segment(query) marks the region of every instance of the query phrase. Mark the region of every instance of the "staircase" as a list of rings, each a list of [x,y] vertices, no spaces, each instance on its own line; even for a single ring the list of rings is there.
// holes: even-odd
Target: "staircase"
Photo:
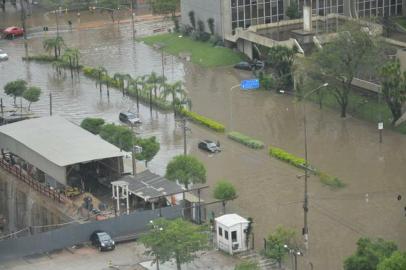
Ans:
[[[258,264],[261,270],[272,270],[281,269],[276,265],[278,264],[270,259],[266,258],[258,253],[257,251],[253,250],[247,250],[249,251],[242,252],[237,255],[241,260],[258,262]]]

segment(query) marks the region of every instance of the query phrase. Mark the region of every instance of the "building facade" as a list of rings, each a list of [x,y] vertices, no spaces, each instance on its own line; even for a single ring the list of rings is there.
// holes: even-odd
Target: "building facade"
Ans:
[[[247,28],[252,25],[264,24],[271,23],[286,19],[285,15],[287,7],[289,7],[293,1],[297,1],[300,12],[302,11],[305,0],[203,0],[181,0],[181,5],[182,23],[190,25],[189,12],[194,11],[196,20],[202,20],[206,25],[209,18],[213,18],[215,22],[215,32],[220,36],[225,37],[233,33],[235,28]],[[406,10],[401,8],[406,5],[406,0],[307,0],[312,6],[312,11],[313,15],[325,16],[329,14],[338,14],[355,17],[396,16],[402,15]]]

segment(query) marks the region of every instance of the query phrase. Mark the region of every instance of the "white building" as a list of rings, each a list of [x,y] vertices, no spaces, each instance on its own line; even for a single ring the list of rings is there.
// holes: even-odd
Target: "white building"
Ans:
[[[246,219],[236,214],[226,214],[215,219],[216,223],[216,229],[217,247],[222,250],[230,254],[232,254],[244,251],[248,249],[247,244],[247,236],[246,232],[250,222]]]

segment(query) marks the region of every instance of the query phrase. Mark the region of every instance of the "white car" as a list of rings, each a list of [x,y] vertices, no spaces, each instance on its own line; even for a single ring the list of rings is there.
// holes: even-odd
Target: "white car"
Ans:
[[[7,53],[6,53],[0,49],[0,61],[3,60],[8,60],[8,56]]]

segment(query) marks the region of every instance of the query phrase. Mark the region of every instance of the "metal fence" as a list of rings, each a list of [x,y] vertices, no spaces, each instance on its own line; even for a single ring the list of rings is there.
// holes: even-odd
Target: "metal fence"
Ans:
[[[149,221],[159,218],[161,214],[162,218],[173,219],[182,216],[182,208],[177,206],[163,208],[159,210],[151,210],[131,213],[130,215],[125,215],[110,219],[82,224],[74,224],[58,229],[15,239],[9,239],[0,241],[0,261],[10,260],[32,255],[44,253],[83,243],[88,241],[91,234],[97,230],[106,231],[111,235],[113,239],[131,235],[136,235],[148,231]]]

